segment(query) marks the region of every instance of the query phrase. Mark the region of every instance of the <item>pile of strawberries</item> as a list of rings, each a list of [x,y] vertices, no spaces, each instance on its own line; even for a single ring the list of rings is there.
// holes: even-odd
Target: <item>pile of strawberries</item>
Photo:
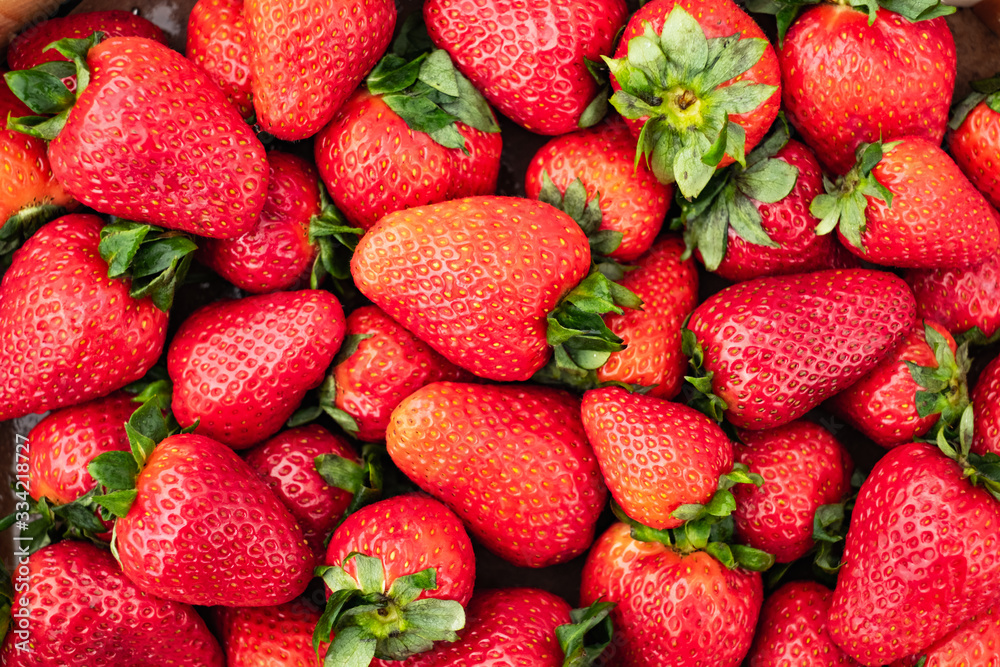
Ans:
[[[750,0],[755,19],[730,0],[650,0],[631,15],[623,0],[430,0],[404,21],[390,0],[200,0],[189,17],[186,54],[172,51],[152,22],[124,11],[72,15],[40,23],[12,40],[0,103],[7,125],[0,136],[0,422],[45,413],[17,449],[17,510],[0,527],[17,529],[17,563],[0,588],[1,664],[23,667],[449,666],[800,667],[999,667],[1000,636],[1000,357],[987,365],[1000,322],[1000,81],[976,82],[973,95],[952,108],[957,49],[938,0],[820,2]],[[585,559],[577,608],[512,576],[501,589],[476,588],[475,543],[524,571]],[[522,172],[525,198],[495,195],[512,123],[550,138]],[[873,470],[858,469],[836,433],[844,422],[864,436],[851,450],[881,453]],[[707,271],[730,286],[698,296]],[[970,383],[973,356],[984,370]]]

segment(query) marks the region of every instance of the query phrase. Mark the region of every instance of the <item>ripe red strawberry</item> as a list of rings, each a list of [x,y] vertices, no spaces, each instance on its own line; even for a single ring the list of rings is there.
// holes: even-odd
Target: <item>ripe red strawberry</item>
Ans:
[[[697,389],[710,397],[713,414],[722,415],[736,427],[757,430],[773,428],[792,421],[865,375],[905,337],[914,322],[915,299],[905,283],[894,275],[865,269],[846,269],[778,277],[765,277],[734,285],[708,298],[694,311],[688,323],[685,345],[696,371],[706,374],[695,381]]]
[[[597,82],[585,61],[599,61],[601,56],[610,53],[615,38],[628,13],[623,0],[531,0],[527,5],[504,0],[487,0],[479,4],[467,4],[452,0],[430,0],[423,5],[423,16],[433,43],[448,52],[456,66],[501,113],[530,131],[545,135],[560,135],[599,121],[604,112],[591,107],[600,94]]]
[[[762,608],[756,636],[748,657],[748,667],[857,667],[857,663],[832,642],[827,630],[828,611],[833,592],[820,584],[809,581],[796,581],[784,585],[768,597]]]
[[[277,432],[296,409],[307,391],[319,385],[343,338],[345,327],[343,311],[337,299],[327,291],[300,290],[215,302],[200,309],[184,321],[171,343],[167,359],[168,372],[173,385],[172,411],[181,425],[187,427],[199,422],[195,431],[238,449],[258,443]]]
[[[532,158],[525,176],[525,188],[527,197],[553,203],[553,195],[557,198],[567,194],[567,187],[578,178],[585,187],[587,200],[598,200],[602,216],[599,231],[619,242],[606,256],[622,262],[633,262],[648,250],[659,232],[671,201],[673,187],[659,183],[644,163],[635,164],[635,139],[620,119],[615,118],[590,128],[581,130],[549,141]],[[557,192],[546,192],[546,182],[555,187]]]
[[[191,10],[188,20],[185,54],[187,58],[207,71],[230,102],[245,119],[254,114],[250,76],[250,49],[248,28],[244,15],[242,0],[199,0]]]
[[[337,456],[356,463],[360,471],[361,462],[353,447],[344,439],[327,431],[318,425],[309,425],[285,431],[247,452],[245,459],[267,484],[279,499],[286,505],[301,527],[306,540],[320,560],[325,552],[325,539],[334,529],[352,501],[353,493],[332,485],[322,478],[317,469],[316,458],[320,456]]]
[[[908,271],[904,277],[917,298],[917,312],[919,317],[941,323],[955,336],[971,332],[974,328],[985,337],[992,337],[1000,328],[1000,254],[994,253],[978,264],[964,268]]]
[[[218,238],[240,236],[252,227],[263,206],[267,188],[267,167],[263,146],[205,71],[160,43],[137,37],[115,37],[93,45],[97,38],[60,45],[89,70],[89,83],[76,100],[67,93],[58,105],[44,107],[38,80],[61,86],[52,74],[30,70],[7,73],[8,83],[33,111],[59,114],[41,124],[14,123],[16,128],[50,140],[48,155],[54,175],[72,197],[95,210],[132,221],[144,222]]]
[[[1000,539],[1000,504],[987,489],[972,485],[962,469],[969,467],[967,446],[972,434],[963,434],[963,452],[954,454],[963,460],[961,466],[933,446],[915,443],[893,449],[881,459],[860,489],[847,535],[842,565],[830,610],[829,631],[833,640],[861,664],[874,667],[923,651],[965,622],[1000,601],[1000,592],[990,584],[1000,575],[1000,560],[997,556]],[[1000,484],[991,491],[1000,495]]]
[[[698,275],[692,259],[680,260],[684,250],[684,242],[677,235],[666,235],[635,263],[635,268],[626,272],[621,284],[643,300],[643,310],[628,310],[621,314],[607,314],[604,323],[627,345],[624,350],[612,353],[607,362],[594,373],[597,382],[620,382],[650,388],[649,395],[670,399],[680,391],[687,368],[687,361],[681,350],[681,324],[697,303]]]
[[[455,641],[465,621],[463,608],[472,596],[475,578],[475,559],[471,543],[459,519],[442,503],[420,494],[407,494],[372,504],[349,516],[333,534],[325,560],[327,566],[316,569],[327,585],[329,597],[327,609],[318,625],[313,641],[328,640],[331,628],[336,631],[326,658],[327,664],[367,665],[372,658],[399,660],[431,649],[434,641]]]
[[[776,131],[749,155],[746,169],[737,164],[719,171],[700,196],[690,203],[681,202],[686,241],[706,268],[731,281],[738,282],[768,275],[781,275],[832,268],[846,268],[858,265],[856,261],[833,237],[816,235],[815,229],[820,220],[808,211],[813,199],[824,192],[822,170],[813,153],[803,144],[789,139],[786,125],[778,122]]]
[[[661,183],[675,182],[685,198],[697,197],[717,169],[735,161],[744,164],[744,155],[760,142],[778,114],[781,83],[776,55],[758,25],[731,0],[654,0],[642,6],[629,20],[612,60],[605,58],[611,72],[612,102],[639,141],[638,148]],[[646,74],[653,71],[663,72],[657,77]],[[740,34],[736,41],[729,40],[735,34]]]
[[[837,183],[827,182],[827,194],[818,196],[811,206],[812,213],[822,219],[816,230],[817,234],[827,234],[837,227],[839,240],[852,252],[863,259],[883,265],[912,268],[960,267],[978,263],[996,252],[1000,243],[1000,216],[964,176],[952,160],[934,143],[919,136],[907,136],[888,143],[861,144],[858,149],[858,165]]]
[[[583,398],[581,408],[583,425],[612,496],[628,516],[641,523],[657,529],[675,528],[684,523],[673,514],[682,505],[708,503],[718,488],[720,476],[729,472],[733,465],[733,447],[728,437],[715,422],[692,408],[652,397],[626,391],[617,386],[588,391]]]
[[[323,406],[350,435],[363,441],[374,442],[384,441],[392,412],[401,401],[421,387],[437,381],[467,381],[473,379],[470,374],[447,361],[374,306],[362,306],[347,317],[344,349],[332,368],[328,380],[333,382],[334,400],[333,405]]]
[[[908,667],[919,664],[923,667],[1000,667],[1000,608],[994,606],[971,619],[917,656],[896,662],[890,667]],[[925,662],[919,663],[920,658]]]
[[[312,637],[321,613],[300,600],[296,600],[285,604],[267,607],[217,607],[220,627],[219,632],[228,667],[319,667],[326,652],[326,646],[321,646],[318,661],[312,645]]]
[[[995,78],[972,83],[973,93],[958,106],[949,123],[950,131],[947,141],[949,151],[956,163],[974,186],[987,198],[994,207],[1000,207],[1000,121],[1000,79]]]
[[[1000,455],[1000,358],[994,358],[981,373],[971,394],[971,400],[974,411],[974,439],[972,445],[972,449],[976,454],[983,455],[990,451]]]
[[[620,312],[619,303],[635,308],[639,300],[595,271],[588,275],[591,260],[587,238],[572,218],[546,203],[507,197],[473,197],[391,213],[379,221],[360,241],[351,262],[351,273],[360,291],[399,323],[453,363],[481,377],[502,381],[527,380],[547,362],[552,353],[549,344],[562,346],[560,353],[582,367],[599,368],[613,351],[621,349],[620,339],[601,331],[600,312]]]
[[[909,443],[926,435],[931,429],[956,424],[968,403],[966,375],[970,366],[966,347],[959,351],[953,338],[943,326],[934,322],[917,320],[904,340],[863,378],[829,400],[827,407],[882,447],[889,448]]]
[[[483,544],[502,557],[521,567],[542,567],[564,562],[582,553],[592,543],[595,524],[607,498],[599,468],[581,423],[579,401],[565,391],[529,385],[496,386],[440,382],[427,385],[402,401],[394,411],[386,436],[389,455],[400,469],[423,490],[440,499],[455,511]]]
[[[631,538],[628,524],[616,523],[601,536],[589,553],[584,567],[580,603],[589,604],[599,599],[618,603],[612,612],[615,629],[615,643],[603,656],[619,667],[637,667],[651,665],[674,665],[738,667],[749,650],[763,598],[761,575],[741,568],[729,569],[705,551],[681,552],[659,542],[644,542]]]
[[[764,484],[758,488],[747,484],[736,485],[732,490],[737,503],[733,515],[736,533],[748,545],[774,555],[778,563],[790,563],[804,556],[813,546],[814,515],[821,506],[841,502],[850,490],[853,463],[848,452],[834,436],[819,425],[804,421],[794,421],[778,428],[764,431],[740,431],[741,441],[733,445],[735,460],[764,478]]]
[[[269,166],[268,193],[263,209],[255,225],[246,233],[236,238],[222,239],[206,239],[201,244],[201,260],[231,283],[250,293],[266,293],[295,287],[309,273],[318,250],[309,237],[310,223],[313,216],[320,213],[321,206],[318,176],[314,167],[305,160],[287,153],[272,150],[267,157]]]
[[[868,10],[842,5],[820,4],[806,11],[791,26],[778,53],[783,84],[783,104],[789,119],[826,168],[837,174],[845,174],[855,164],[855,149],[860,143],[917,135],[938,146],[944,136],[956,75],[956,53],[954,39],[942,15],[955,11],[951,7],[938,6],[929,20],[918,20],[916,15],[903,16],[872,4]]]
[[[0,421],[81,403],[105,395],[142,377],[153,366],[162,351],[166,335],[167,314],[157,309],[150,298],[136,299],[129,295],[129,282],[108,278],[108,267],[97,252],[103,220],[93,215],[68,215],[46,224],[17,253],[0,286],[0,352],[6,361],[0,365]]]
[[[310,0],[290,6],[283,0],[247,0],[244,9],[250,37],[252,94],[258,122],[264,130],[280,139],[297,140],[313,136],[327,123],[382,55],[391,40],[396,20],[396,8],[390,0],[347,0],[335,3],[331,0]]]
[[[220,647],[196,611],[188,605],[158,598],[140,589],[123,575],[118,564],[108,551],[84,542],[64,541],[46,547],[30,556],[22,556],[21,567],[26,574],[26,588],[13,597],[11,626],[0,655],[0,664],[21,667],[93,667],[97,665],[113,665],[123,667],[224,667],[226,663]]]

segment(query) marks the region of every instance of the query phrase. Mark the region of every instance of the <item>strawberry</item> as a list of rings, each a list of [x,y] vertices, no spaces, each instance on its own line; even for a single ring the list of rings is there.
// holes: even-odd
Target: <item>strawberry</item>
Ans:
[[[351,273],[360,292],[448,360],[481,377],[502,381],[526,380],[546,364],[551,354],[550,344],[562,347],[558,353],[583,368],[596,369],[605,363],[611,352],[622,349],[621,340],[605,328],[599,313],[620,312],[619,303],[635,309],[640,300],[596,271],[587,276],[591,261],[587,238],[571,217],[542,202],[506,197],[473,197],[391,213],[380,220],[360,241],[351,262]]]
[[[309,235],[311,218],[320,213],[321,206],[318,176],[314,167],[303,159],[287,153],[273,151],[268,154],[269,173],[267,197],[259,218],[248,232],[236,238],[222,239],[206,239],[201,244],[201,260],[231,283],[250,293],[267,293],[295,287],[310,270],[316,257],[317,249]]]
[[[333,119],[316,137],[315,159],[332,200],[350,224],[366,230],[390,212],[467,196],[494,194],[502,144],[496,119],[482,95],[456,70],[446,51],[432,48],[421,30],[408,23],[392,49],[367,77],[366,85],[349,97]],[[466,184],[462,179],[463,172],[480,175]]]
[[[167,358],[167,368],[173,384],[172,410],[181,426],[197,425],[195,431],[236,448],[245,448],[262,441],[277,432],[293,413],[308,390],[319,385],[343,338],[345,327],[343,312],[339,302],[331,293],[317,290],[300,290],[215,302],[200,309],[184,321],[171,342]]]
[[[321,559],[325,551],[325,540],[334,529],[352,501],[353,493],[326,482],[317,469],[317,457],[341,458],[346,467],[362,472],[361,462],[353,447],[344,439],[327,431],[318,425],[310,425],[284,431],[246,453],[245,460],[268,485],[277,497],[286,505],[298,522],[310,547]]]
[[[0,655],[0,664],[22,667],[93,667],[97,665],[113,665],[123,667],[223,667],[226,663],[220,647],[196,611],[188,605],[155,597],[144,591],[123,575],[118,564],[109,552],[87,543],[64,541],[46,547],[30,556],[21,556],[19,569],[25,578],[13,599],[11,627]]]
[[[974,418],[975,424],[972,451],[980,455],[992,452],[1000,455],[1000,358],[995,358],[982,371],[971,394],[971,400],[974,410]]]
[[[254,114],[250,77],[250,49],[248,28],[244,15],[242,0],[199,0],[192,9],[188,19],[185,56],[192,62],[200,66],[208,72],[230,102],[245,119]]]
[[[762,608],[756,636],[748,657],[747,667],[857,667],[857,663],[832,642],[827,631],[828,611],[833,592],[818,583],[808,581],[795,581],[784,585],[768,597]]]
[[[570,184],[578,180],[586,189],[585,200],[598,202],[601,214],[599,232],[610,239],[615,248],[602,254],[622,262],[633,262],[649,249],[660,230],[672,196],[672,186],[660,184],[645,164],[634,162],[635,140],[620,119],[610,119],[604,123],[550,140],[532,158],[525,176],[525,189],[528,197],[554,204],[568,194]]]
[[[312,646],[312,636],[321,614],[302,601],[296,600],[285,604],[267,607],[217,607],[220,624],[219,632],[226,658],[226,664],[230,667],[254,666],[265,667],[319,667],[326,651],[326,645],[321,647],[318,660]]]
[[[996,557],[1000,536],[1000,482],[988,468],[997,466],[970,453],[972,410],[966,410],[961,423],[961,447],[957,451],[939,434],[939,447],[915,443],[893,449],[879,461],[859,491],[846,539],[842,566],[830,610],[829,630],[832,639],[863,666],[883,665],[927,649],[969,619],[1000,601],[1000,594],[989,584],[1000,575],[1000,560]]]
[[[926,435],[933,429],[942,428],[955,424],[968,404],[966,377],[970,364],[967,344],[959,351],[954,340],[943,326],[934,322],[917,320],[910,332],[899,345],[863,378],[829,400],[827,407],[882,447],[889,448],[909,443]]]
[[[1000,161],[1000,78],[972,82],[973,92],[957,106],[949,124],[951,131],[947,139],[948,149],[955,162],[973,185],[985,196],[994,207],[1000,207],[1000,173],[997,166]]]
[[[345,342],[320,390],[320,408],[327,413],[351,436],[367,442],[380,442],[385,440],[391,413],[401,401],[421,387],[436,381],[468,381],[473,379],[470,373],[453,365],[386,315],[382,310],[374,306],[361,306],[347,317]],[[319,416],[319,410],[315,410],[313,416]]]
[[[757,430],[773,428],[793,421],[865,375],[902,340],[913,325],[915,305],[913,295],[902,280],[891,274],[864,269],[845,269],[779,277],[760,278],[731,286],[706,299],[691,315],[685,333],[685,351],[691,358],[696,372],[704,375],[694,379],[696,388],[709,398],[705,406],[718,420],[723,416],[738,428]]]
[[[249,31],[252,96],[257,119],[264,131],[284,140],[304,139],[315,134],[328,122],[381,56],[391,41],[396,19],[396,8],[390,0],[347,0],[335,3],[330,0],[308,0],[291,6],[282,0],[247,0],[244,7],[245,19]]]
[[[676,528],[684,522],[674,514],[683,505],[708,503],[718,488],[720,475],[730,472],[733,462],[733,445],[719,426],[706,416],[687,406],[623,390],[619,386],[590,390],[584,395],[581,407],[582,421],[605,480],[615,500],[628,516],[641,523],[657,529]]]
[[[997,667],[1000,663],[1000,609],[996,605],[966,622],[944,638],[922,652],[918,659],[917,655],[894,663],[891,667],[907,667],[918,664],[922,667]]]
[[[612,59],[604,58],[611,71],[612,105],[620,112],[639,142],[638,148],[661,183],[676,182],[682,196],[689,199],[698,196],[717,168],[735,162],[745,164],[745,154],[760,142],[778,114],[781,83],[775,53],[757,24],[731,0],[654,0],[642,6],[629,21]]]
[[[706,268],[729,280],[737,282],[767,275],[779,275],[833,268],[848,268],[858,263],[830,236],[819,236],[814,231],[820,220],[810,213],[809,207],[815,197],[823,193],[823,175],[817,159],[806,146],[789,138],[786,124],[780,121],[771,135],[748,156],[745,168],[738,164],[719,170],[699,196],[692,201],[681,200],[681,221],[685,226],[685,239],[689,247]]]
[[[93,215],[68,215],[42,226],[15,255],[0,287],[0,350],[6,361],[0,367],[0,421],[80,403],[106,395],[140,378],[153,366],[162,351],[166,335],[167,316],[148,298],[136,299],[129,295],[129,281],[108,279],[108,267],[97,253],[103,221]]]
[[[953,269],[911,270],[906,272],[905,278],[916,296],[918,317],[941,323],[955,336],[992,337],[1000,328],[1000,253],[995,253],[976,265]]]
[[[501,113],[528,130],[542,135],[559,135],[597,123],[604,114],[606,93],[602,94],[587,61],[598,61],[602,55],[610,53],[615,38],[628,13],[623,0],[531,0],[527,5],[504,0],[488,0],[474,5],[450,0],[429,0],[423,4],[423,15],[431,39],[437,47],[447,51],[458,69]]]
[[[465,622],[464,607],[472,596],[475,577],[475,559],[471,543],[459,519],[443,504],[427,496],[408,494],[372,504],[349,516],[332,535],[324,565],[316,570],[328,587],[328,605],[314,633],[314,646],[329,639],[331,629],[337,630],[326,656],[326,665],[368,665],[372,658],[399,660],[431,649],[434,641],[455,641]]]
[[[938,146],[944,135],[956,77],[956,51],[953,37],[942,15],[956,11],[932,0],[908,5],[892,4],[894,11],[881,8],[874,2],[858,7],[821,3],[802,14],[783,35],[795,11],[779,13],[779,32],[784,38],[778,54],[783,84],[783,104],[789,119],[826,168],[838,175],[848,173],[855,161],[855,149],[862,143],[917,135]]]
[[[814,517],[821,506],[840,503],[850,490],[853,463],[846,449],[832,434],[819,425],[804,421],[794,421],[774,429],[763,431],[739,431],[741,441],[733,445],[734,459],[765,479],[759,488],[744,484],[735,486],[733,490],[737,505],[733,513],[736,534],[747,544],[774,555],[778,563],[790,563],[804,556],[813,546]]]
[[[598,466],[580,420],[580,402],[566,391],[529,385],[500,386],[437,382],[421,388],[402,401],[393,412],[386,436],[388,452],[394,463],[420,488],[440,499],[457,513],[481,543],[505,559],[521,567],[542,567],[567,561],[584,552],[593,540],[595,524],[607,497]]]
[[[836,226],[841,242],[858,257],[879,264],[912,268],[962,267],[980,262],[996,252],[1000,243],[1000,216],[964,176],[952,160],[935,143],[918,136],[908,136],[889,143],[861,144],[858,148],[858,165],[836,183],[827,182],[827,193],[816,198],[811,207],[812,214],[822,219],[816,229],[817,235],[829,234]]]
[[[658,541],[641,541],[632,537],[627,524],[615,523],[599,538],[588,555],[582,577],[581,604],[587,605],[601,598],[618,603],[612,612],[615,629],[615,643],[601,658],[611,664],[627,667],[667,665],[738,667],[749,650],[763,598],[761,574],[735,566],[731,569],[705,551],[674,548]]]

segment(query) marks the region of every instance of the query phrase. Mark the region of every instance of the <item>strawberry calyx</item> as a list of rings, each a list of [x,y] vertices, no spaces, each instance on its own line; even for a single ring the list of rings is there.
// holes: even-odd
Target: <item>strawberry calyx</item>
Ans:
[[[814,231],[818,235],[826,235],[838,228],[845,239],[854,247],[863,251],[864,245],[861,237],[866,228],[866,210],[869,197],[883,201],[891,208],[894,194],[871,173],[874,168],[882,159],[885,152],[896,146],[899,142],[882,143],[878,141],[873,143],[863,143],[856,149],[857,163],[848,173],[833,182],[824,175],[823,180],[826,194],[817,195],[810,206],[810,213],[821,220]]]
[[[773,156],[789,141],[789,131],[783,116],[769,137],[747,156],[746,166],[736,163],[716,173],[698,196],[692,200],[677,195],[682,214],[672,225],[675,229],[683,226],[686,249],[681,259],[686,261],[697,248],[708,271],[715,271],[725,257],[730,227],[741,238],[752,244],[774,248],[779,247],[763,229],[761,216],[752,200],[772,204],[782,200],[792,192],[798,177],[798,168]]]
[[[1000,341],[1000,330],[994,332],[991,336],[987,336],[977,325],[955,336],[955,340],[958,345],[967,344],[971,346],[988,346]]]
[[[571,623],[557,626],[554,632],[564,656],[562,667],[587,667],[593,664],[610,644],[613,638],[614,626],[610,614],[616,603],[598,600],[586,608],[573,609],[570,613]]]
[[[172,305],[175,292],[188,273],[197,246],[190,236],[180,231],[168,230],[148,224],[117,220],[101,228],[98,252],[107,264],[109,277],[130,281],[130,296],[137,299],[150,297],[154,305],[163,312],[168,312]]]
[[[19,545],[29,553],[33,553],[50,544],[65,539],[84,540],[102,546],[106,544],[96,536],[106,533],[108,529],[99,517],[100,509],[95,499],[98,490],[94,489],[69,503],[54,504],[44,496],[37,502],[25,493],[23,499],[17,491],[20,510],[0,519],[0,532],[17,525]]]
[[[334,370],[356,352],[361,342],[375,335],[370,333],[356,333],[346,335],[339,350],[332,363],[328,374],[316,390],[317,404],[303,407],[297,410],[287,422],[289,428],[300,426],[316,420],[323,414],[327,415],[351,437],[356,437],[359,431],[359,427],[354,417],[336,405],[337,387]]]
[[[588,71],[598,86],[598,92],[581,114],[577,124],[579,128],[583,129],[598,124],[607,114],[608,106],[611,90],[608,66],[601,60],[594,61],[584,56],[584,62]]]
[[[13,252],[28,238],[44,224],[65,214],[68,209],[59,205],[43,203],[39,203],[19,210],[5,221],[0,223],[0,276],[11,261]]]
[[[33,68],[8,72],[4,77],[10,89],[35,115],[7,119],[7,129],[14,130],[49,141],[55,138],[65,125],[70,111],[79,96],[89,84],[90,72],[86,62],[86,54],[104,38],[104,33],[98,31],[85,38],[75,39],[68,38],[56,41],[46,47],[57,51],[70,60],[44,63]],[[76,90],[71,92],[62,79],[76,75]]]
[[[840,502],[819,506],[814,513],[813,524],[813,565],[820,575],[835,576],[841,566],[841,560],[847,531],[860,488],[866,476],[863,471],[855,469],[851,479],[851,493]]]
[[[337,566],[321,566],[316,568],[316,575],[321,577],[330,591],[325,610],[316,626],[313,638],[313,646],[318,659],[320,643],[331,641],[323,664],[350,667],[367,667],[373,659],[400,660],[431,649],[436,641],[455,642],[458,638],[457,631],[465,626],[465,610],[458,601],[432,598],[417,599],[424,591],[437,589],[435,568],[430,568],[396,579],[386,592],[384,569],[380,559],[353,551]],[[351,576],[344,568],[353,559],[358,577]]]
[[[944,336],[924,321],[925,340],[935,355],[937,366],[921,366],[909,360],[904,360],[913,380],[922,388],[915,393],[915,403],[918,414],[922,419],[936,413],[941,417],[926,437],[933,442],[939,430],[946,428],[953,428],[959,421],[969,403],[967,376],[971,366],[971,360],[968,353],[968,343],[962,343],[954,353],[949,342]]]
[[[972,92],[964,100],[956,105],[949,121],[949,128],[957,131],[970,112],[983,101],[994,112],[1000,113],[1000,73],[992,78],[971,82]]]
[[[446,50],[434,48],[419,15],[412,15],[404,24],[389,53],[380,60],[366,79],[367,88],[372,94],[381,96],[382,101],[404,121],[410,129],[426,133],[433,141],[447,148],[459,149],[468,154],[465,139],[455,125],[459,122],[484,132],[497,133],[500,129],[487,102],[474,86],[456,69]]]
[[[350,263],[353,253],[364,230],[350,225],[332,202],[324,185],[320,181],[319,186],[321,211],[310,218],[308,234],[309,240],[317,249],[317,255],[310,274],[310,288],[318,289],[326,275],[330,275],[338,286],[351,278]]]
[[[1000,456],[992,452],[980,455],[971,451],[974,432],[974,413],[972,405],[968,405],[962,414],[957,429],[942,428],[937,434],[936,445],[943,454],[957,463],[962,470],[963,475],[973,486],[980,486],[1000,502]]]
[[[828,2],[849,7],[868,14],[868,25],[875,24],[878,8],[882,8],[900,15],[912,22],[916,22],[949,15],[955,12],[956,8],[942,3],[938,0],[747,0],[747,9],[752,12],[774,15],[776,20],[780,45],[782,44],[788,29],[803,7]]]
[[[682,353],[687,356],[692,370],[692,374],[683,378],[694,388],[694,394],[688,402],[689,406],[699,411],[718,422],[722,422],[724,418],[724,412],[729,408],[725,400],[713,393],[712,383],[714,376],[714,371],[707,371],[704,367],[704,348],[694,333],[687,326],[690,315],[682,325]]]
[[[677,5],[667,17],[659,35],[648,21],[642,34],[630,39],[626,57],[619,59],[603,58],[621,89],[612,94],[611,103],[623,117],[634,120],[645,119],[638,141],[636,164],[644,156],[659,181],[676,184],[685,198],[695,198],[706,186],[725,154],[745,166],[745,129],[729,119],[729,115],[748,113],[759,107],[778,89],[774,86],[739,81],[730,85],[723,85],[754,67],[769,45],[762,38],[741,38],[739,33],[724,37],[708,39],[697,20]]]
[[[352,500],[338,522],[338,526],[350,515],[367,505],[376,502],[382,497],[383,487],[383,460],[386,453],[386,446],[378,444],[367,444],[362,447],[361,463],[333,454],[325,454],[315,457],[314,462],[317,473],[330,485],[353,494]]]

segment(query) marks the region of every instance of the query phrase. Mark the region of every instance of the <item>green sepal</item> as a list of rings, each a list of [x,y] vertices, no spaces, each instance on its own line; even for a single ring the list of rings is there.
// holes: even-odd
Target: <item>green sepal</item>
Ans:
[[[998,500],[1000,500],[1000,456],[992,452],[981,455],[971,452],[974,433],[974,407],[970,404],[964,410],[956,428],[943,428],[938,431],[936,443],[942,453],[956,462],[962,471],[964,477],[974,486],[980,486]]]
[[[969,393],[966,379],[972,363],[968,353],[968,343],[963,343],[954,354],[947,339],[924,321],[923,327],[926,342],[934,354],[937,366],[921,366],[911,361],[903,360],[914,382],[920,387],[915,394],[915,403],[918,414],[922,419],[933,414],[940,414],[940,418],[926,438],[932,441],[936,440],[937,430],[951,428],[957,424],[969,403]]]
[[[614,631],[614,626],[610,613],[617,603],[598,600],[586,608],[575,609],[570,612],[571,623],[555,627],[555,634],[564,656],[563,667],[588,667],[594,663],[611,643]]]
[[[958,130],[970,112],[980,103],[985,101],[988,107],[995,112],[1000,113],[1000,73],[992,78],[971,82],[972,92],[953,109],[949,122],[949,129]]]
[[[65,111],[52,117],[36,116],[24,116],[15,118],[8,114],[6,129],[16,131],[47,141],[51,141],[57,137],[67,122],[69,112]]]
[[[360,237],[365,232],[360,228],[350,226],[332,202],[323,184],[319,183],[321,206],[320,212],[311,218],[308,233],[310,243],[317,247],[317,253],[310,276],[310,285],[312,289],[318,289],[328,274],[338,282],[350,280],[350,262]]]
[[[685,376],[685,380],[693,386],[695,393],[687,404],[718,422],[722,422],[728,406],[725,401],[714,393],[713,384],[714,372],[705,370],[704,365],[704,349],[694,332],[687,328],[687,319],[682,325],[682,353],[688,357],[693,375]]]
[[[618,249],[623,238],[622,232],[611,230],[599,230],[604,218],[600,206],[600,193],[595,193],[594,197],[588,201],[586,187],[580,179],[576,178],[568,184],[563,193],[550,178],[546,169],[541,172],[541,186],[538,199],[564,212],[574,219],[588,238],[593,261],[606,263],[614,260],[607,260],[608,255]]]
[[[856,469],[851,479],[851,492],[841,502],[822,505],[814,511],[812,538],[815,546],[811,549],[813,569],[818,578],[825,580],[835,577],[841,566],[845,538],[859,490],[866,475],[860,470]]]
[[[178,231],[166,230],[151,225],[126,221],[117,221],[102,228],[100,235],[99,253],[109,267],[109,278],[131,279],[130,294],[135,299],[150,297],[157,308],[167,313],[172,305],[175,291],[186,275],[193,259],[197,246],[190,236]]]
[[[326,414],[337,423],[343,431],[352,437],[356,437],[359,430],[359,426],[353,416],[336,405],[337,386],[335,377],[332,370],[324,379],[317,389],[317,405],[300,407],[289,419],[286,425],[291,428],[303,425],[319,418],[322,414]]]
[[[20,486],[14,485],[14,496],[16,501],[15,512],[0,519],[0,532],[16,526],[19,532],[20,544],[32,553],[53,543],[67,538],[85,540],[100,545],[101,541],[97,536],[106,530],[98,515],[99,508],[95,500],[96,488],[90,491],[71,502],[61,505],[53,505],[45,496],[36,502]]]
[[[603,120],[607,113],[609,100],[611,93],[611,89],[608,66],[601,60],[595,61],[584,57],[585,65],[598,86],[598,92],[583,111],[578,122],[578,127],[583,128],[591,127]]]
[[[967,343],[971,346],[988,346],[1000,341],[1000,328],[990,336],[986,336],[984,332],[976,325],[970,329],[963,332],[955,337],[956,343],[960,346]]]
[[[67,208],[51,204],[34,204],[15,213],[0,225],[0,277],[2,277],[3,267],[9,264],[13,252],[18,248],[33,234],[46,223],[63,215],[67,212]]]
[[[926,664],[928,659],[927,655],[922,655],[917,661],[914,666],[915,667],[925,667]]]
[[[361,463],[334,455],[321,455],[315,458],[314,464],[319,475],[329,484],[353,494],[351,501],[341,518],[341,522],[348,516],[365,506],[377,501],[383,496],[383,461],[386,454],[385,446],[378,444],[367,444],[362,448]]]
[[[844,4],[869,15],[869,25],[873,24],[876,18],[877,11],[880,6],[890,11],[900,14],[912,22],[921,21],[952,14],[956,11],[955,7],[945,5],[938,0],[847,0]],[[779,45],[782,45],[788,29],[803,7],[819,4],[822,0],[747,0],[746,7],[750,12],[774,15],[777,23]]]
[[[56,115],[71,108],[76,100],[75,94],[69,90],[63,82],[63,79],[76,73],[72,63],[62,61],[47,63],[30,69],[10,71],[3,75],[10,90],[34,113],[43,116]]]
[[[86,61],[87,55],[91,49],[105,38],[105,33],[97,31],[85,38],[68,38],[55,41],[47,46],[46,50],[53,49],[68,59],[75,66],[76,82],[76,96],[80,95],[90,83],[90,71]]]

